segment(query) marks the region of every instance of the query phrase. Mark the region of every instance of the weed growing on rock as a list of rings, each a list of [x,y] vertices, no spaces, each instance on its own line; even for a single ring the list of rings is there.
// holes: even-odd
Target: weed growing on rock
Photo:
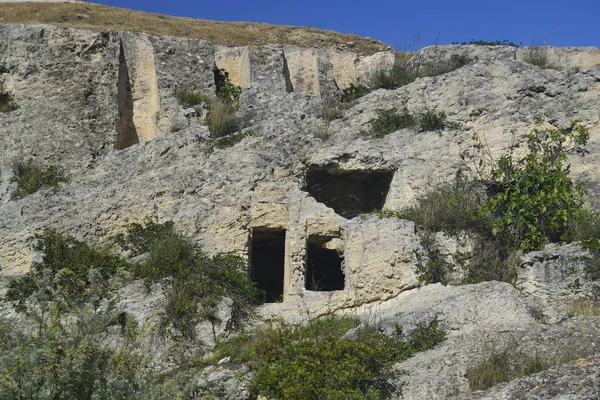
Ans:
[[[568,302],[567,305],[567,312],[572,315],[593,316],[600,316],[600,302],[589,299],[583,299],[579,298]]]
[[[231,102],[237,102],[242,91],[241,87],[236,85],[232,84],[229,77],[229,73],[223,69],[216,68],[213,72],[214,72],[214,78],[216,90],[217,97],[224,101]]]
[[[446,116],[445,112],[435,112],[435,110],[428,109],[419,116],[419,123],[421,132],[434,131],[438,131],[443,130],[446,126]]]
[[[0,113],[7,113],[15,110],[19,108],[18,104],[14,98],[10,93],[5,91],[4,88],[3,82],[0,82]]]
[[[371,89],[364,85],[359,84],[357,85],[352,84],[347,88],[343,90],[342,89],[341,100],[342,103],[351,103],[358,99],[358,98],[362,97],[371,92]]]
[[[405,108],[399,111],[393,109],[389,110],[377,110],[378,117],[369,122],[371,129],[369,134],[375,138],[381,138],[398,130],[410,128],[418,126],[420,132],[435,131],[439,131],[448,127],[454,129],[460,126],[455,123],[447,123],[445,112],[437,112],[431,109],[426,109],[423,113],[412,114]]]
[[[411,128],[417,124],[416,118],[405,108],[399,112],[393,109],[389,110],[377,110],[378,117],[375,119],[370,121],[372,136],[376,138],[381,138],[388,134],[396,131],[400,129]]]
[[[242,126],[240,119],[235,115],[236,108],[234,102],[218,99],[212,103],[205,122],[209,129],[213,138],[217,138],[232,134],[240,130]]]
[[[310,321],[306,326],[291,326],[281,323],[266,328],[259,331],[254,343],[255,371],[250,388],[251,394],[280,399],[319,399],[330,398],[375,399],[386,398],[391,390],[386,380],[390,377],[389,366],[394,363],[405,359],[417,352],[431,348],[444,340],[446,334],[439,328],[437,318],[426,324],[421,324],[411,333],[408,341],[403,341],[400,328],[391,336],[385,335],[373,327],[361,325],[357,319],[331,316]]]
[[[245,132],[240,131],[226,135],[221,137],[213,138],[208,139],[203,153],[206,158],[210,157],[214,153],[215,149],[223,149],[231,147],[238,143],[248,136],[253,136],[254,132],[250,130]]]
[[[13,167],[13,177],[8,181],[17,183],[17,188],[10,198],[18,199],[35,192],[43,188],[50,188],[57,192],[60,183],[68,183],[69,179],[64,175],[59,165],[52,165],[45,169],[30,158],[27,162],[20,161],[15,163]]]
[[[181,106],[185,108],[191,108],[206,102],[208,101],[202,93],[193,91],[184,90],[177,93],[177,98]]]
[[[588,354],[582,352],[576,353],[566,349],[554,356],[545,356],[541,354],[536,350],[533,354],[517,348],[516,343],[512,343],[502,349],[492,348],[488,355],[468,368],[466,376],[469,382],[470,389],[474,391],[479,390],[484,390],[503,382],[508,382],[516,378],[530,375],[547,370],[554,366],[573,361]]]
[[[528,47],[524,49],[523,60],[525,62],[536,66],[542,69],[546,69],[553,68],[553,66],[550,62],[550,48],[546,46],[540,46],[534,46]]]

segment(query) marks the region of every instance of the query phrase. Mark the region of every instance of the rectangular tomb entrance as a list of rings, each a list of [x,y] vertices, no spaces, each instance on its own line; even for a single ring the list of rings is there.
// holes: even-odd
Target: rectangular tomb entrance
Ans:
[[[257,229],[252,229],[250,252],[250,270],[251,280],[257,284],[257,287],[265,292],[265,301],[268,303],[282,301],[284,284],[285,244],[285,239],[286,231],[281,229]]]
[[[315,199],[333,209],[338,214],[346,218],[354,218],[362,213],[366,213],[383,208],[393,176],[393,171],[351,171],[335,169],[314,169],[307,172],[306,183],[306,189]]]
[[[342,271],[342,258],[338,250],[340,239],[335,239],[317,236],[310,236],[307,243],[306,274],[306,280],[305,289],[313,291],[332,291],[344,289],[344,275]]]

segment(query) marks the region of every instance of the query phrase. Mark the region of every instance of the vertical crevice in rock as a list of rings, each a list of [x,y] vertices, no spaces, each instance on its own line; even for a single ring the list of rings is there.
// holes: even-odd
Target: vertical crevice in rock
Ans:
[[[118,118],[116,127],[117,133],[115,144],[115,149],[123,149],[139,143],[139,139],[136,127],[133,119],[134,115],[134,108],[131,84],[127,62],[121,42],[119,58],[118,87],[117,99],[118,107]]]
[[[283,55],[283,75],[285,80],[287,93],[290,93],[294,91],[293,85],[291,79],[290,72],[287,59],[284,53]]]

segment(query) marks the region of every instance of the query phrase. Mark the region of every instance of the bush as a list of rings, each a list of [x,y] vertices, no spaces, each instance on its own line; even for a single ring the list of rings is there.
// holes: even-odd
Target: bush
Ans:
[[[570,222],[575,219],[583,204],[583,189],[581,185],[575,184],[569,176],[569,167],[565,165],[567,158],[567,153],[572,147],[585,145],[589,136],[588,130],[574,121],[568,128],[533,129],[526,137],[529,155],[516,160],[511,153],[502,156],[491,171],[488,183],[491,191],[490,200],[481,208],[481,215],[491,220],[493,234],[511,241],[525,251],[540,249],[545,243],[558,241],[568,231]]]
[[[206,102],[207,101],[204,95],[200,92],[190,91],[185,90],[178,93],[177,96],[179,103],[185,108],[191,108],[198,105]]]
[[[410,128],[416,125],[417,121],[415,117],[405,108],[399,113],[395,109],[389,110],[377,110],[378,117],[375,119],[370,121],[372,135],[376,138],[381,138],[388,134],[404,128]]]
[[[35,163],[31,158],[26,162],[16,162],[13,167],[13,177],[8,181],[17,183],[17,188],[10,198],[18,199],[46,187],[51,189],[57,191],[60,183],[68,183],[69,179],[64,175],[59,165],[52,165],[46,169]]]
[[[4,90],[4,86],[2,82],[0,82],[0,113],[7,113],[15,110],[19,108],[18,104],[12,95]]]
[[[377,110],[378,118],[369,121],[371,128],[370,135],[376,138],[381,138],[400,129],[411,128],[419,125],[420,132],[437,131],[447,128],[456,129],[461,125],[457,123],[447,123],[445,112],[437,112],[431,109],[427,109],[423,112],[419,114],[412,114],[404,107],[400,112],[393,109],[389,110]]]
[[[547,69],[553,67],[550,62],[550,48],[546,46],[532,46],[525,49],[524,48],[523,61],[536,66],[543,69]]]
[[[222,137],[212,138],[207,141],[206,146],[203,153],[206,158],[210,157],[214,153],[215,149],[223,149],[231,147],[243,140],[245,138],[254,134],[253,130],[245,132],[240,131]]]
[[[36,236],[39,248],[44,254],[42,262],[33,264],[31,271],[19,278],[10,281],[5,300],[14,301],[14,305],[17,311],[26,312],[31,299],[45,303],[54,302],[63,309],[67,310],[91,299],[97,309],[100,302],[108,293],[107,281],[120,269],[127,269],[131,267],[130,263],[104,249],[97,249],[75,239],[61,234],[53,230],[49,230],[40,235]]]
[[[428,109],[420,115],[419,121],[420,125],[420,129],[422,132],[442,130],[446,127],[446,116],[445,112],[436,113],[435,110]]]
[[[132,250],[134,254],[148,251],[148,257],[145,262],[136,266],[134,270],[137,276],[144,278],[150,283],[168,277],[172,279],[172,283],[167,294],[166,317],[185,337],[193,337],[195,325],[204,319],[214,325],[221,323],[216,314],[218,304],[225,296],[232,300],[232,318],[227,323],[227,330],[234,330],[239,326],[244,318],[248,317],[260,297],[260,292],[248,278],[246,263],[242,258],[233,254],[225,253],[210,257],[204,253],[200,247],[192,244],[175,232],[172,223],[159,224],[147,221],[145,226],[138,224],[131,224],[127,233],[117,238],[117,242],[125,245],[126,249]]]
[[[214,77],[217,97],[223,101],[230,102],[237,102],[242,91],[241,87],[233,84],[230,82],[229,73],[223,69],[216,68],[213,72],[214,72]]]
[[[342,103],[350,103],[367,94],[372,91],[367,86],[361,85],[356,85],[352,84],[347,88],[343,90],[342,89],[341,100]]]
[[[286,399],[375,399],[386,398],[390,393],[387,381],[391,364],[405,359],[417,352],[431,348],[445,339],[445,333],[439,329],[436,318],[428,324],[421,324],[412,332],[408,341],[401,340],[401,330],[397,329],[393,336],[388,336],[371,327],[359,326],[358,320],[350,318],[326,317],[316,320],[312,320],[305,326],[294,327],[282,324],[269,327],[258,332],[254,347],[256,362],[254,366],[255,371],[250,388],[252,395],[262,395],[269,398]]]
[[[230,101],[218,99],[212,103],[205,122],[208,127],[212,137],[217,138],[232,134],[242,129],[242,125],[240,120],[235,114],[236,109],[234,104]]]

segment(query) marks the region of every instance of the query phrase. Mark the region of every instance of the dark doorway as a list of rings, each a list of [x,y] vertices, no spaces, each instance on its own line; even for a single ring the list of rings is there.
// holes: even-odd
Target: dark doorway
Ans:
[[[332,291],[344,289],[344,276],[342,270],[342,258],[336,249],[327,248],[328,239],[317,237],[310,237],[307,246],[306,281],[305,288],[312,291]]]
[[[269,303],[282,301],[283,293],[283,289],[285,254],[285,230],[273,229],[253,229],[250,252],[251,266],[251,280],[257,284],[258,288],[265,292],[265,302]]]
[[[316,169],[308,171],[306,181],[307,191],[318,201],[333,209],[338,214],[346,218],[353,218],[362,213],[366,213],[383,208],[394,173],[390,171],[348,171],[333,169]]]

